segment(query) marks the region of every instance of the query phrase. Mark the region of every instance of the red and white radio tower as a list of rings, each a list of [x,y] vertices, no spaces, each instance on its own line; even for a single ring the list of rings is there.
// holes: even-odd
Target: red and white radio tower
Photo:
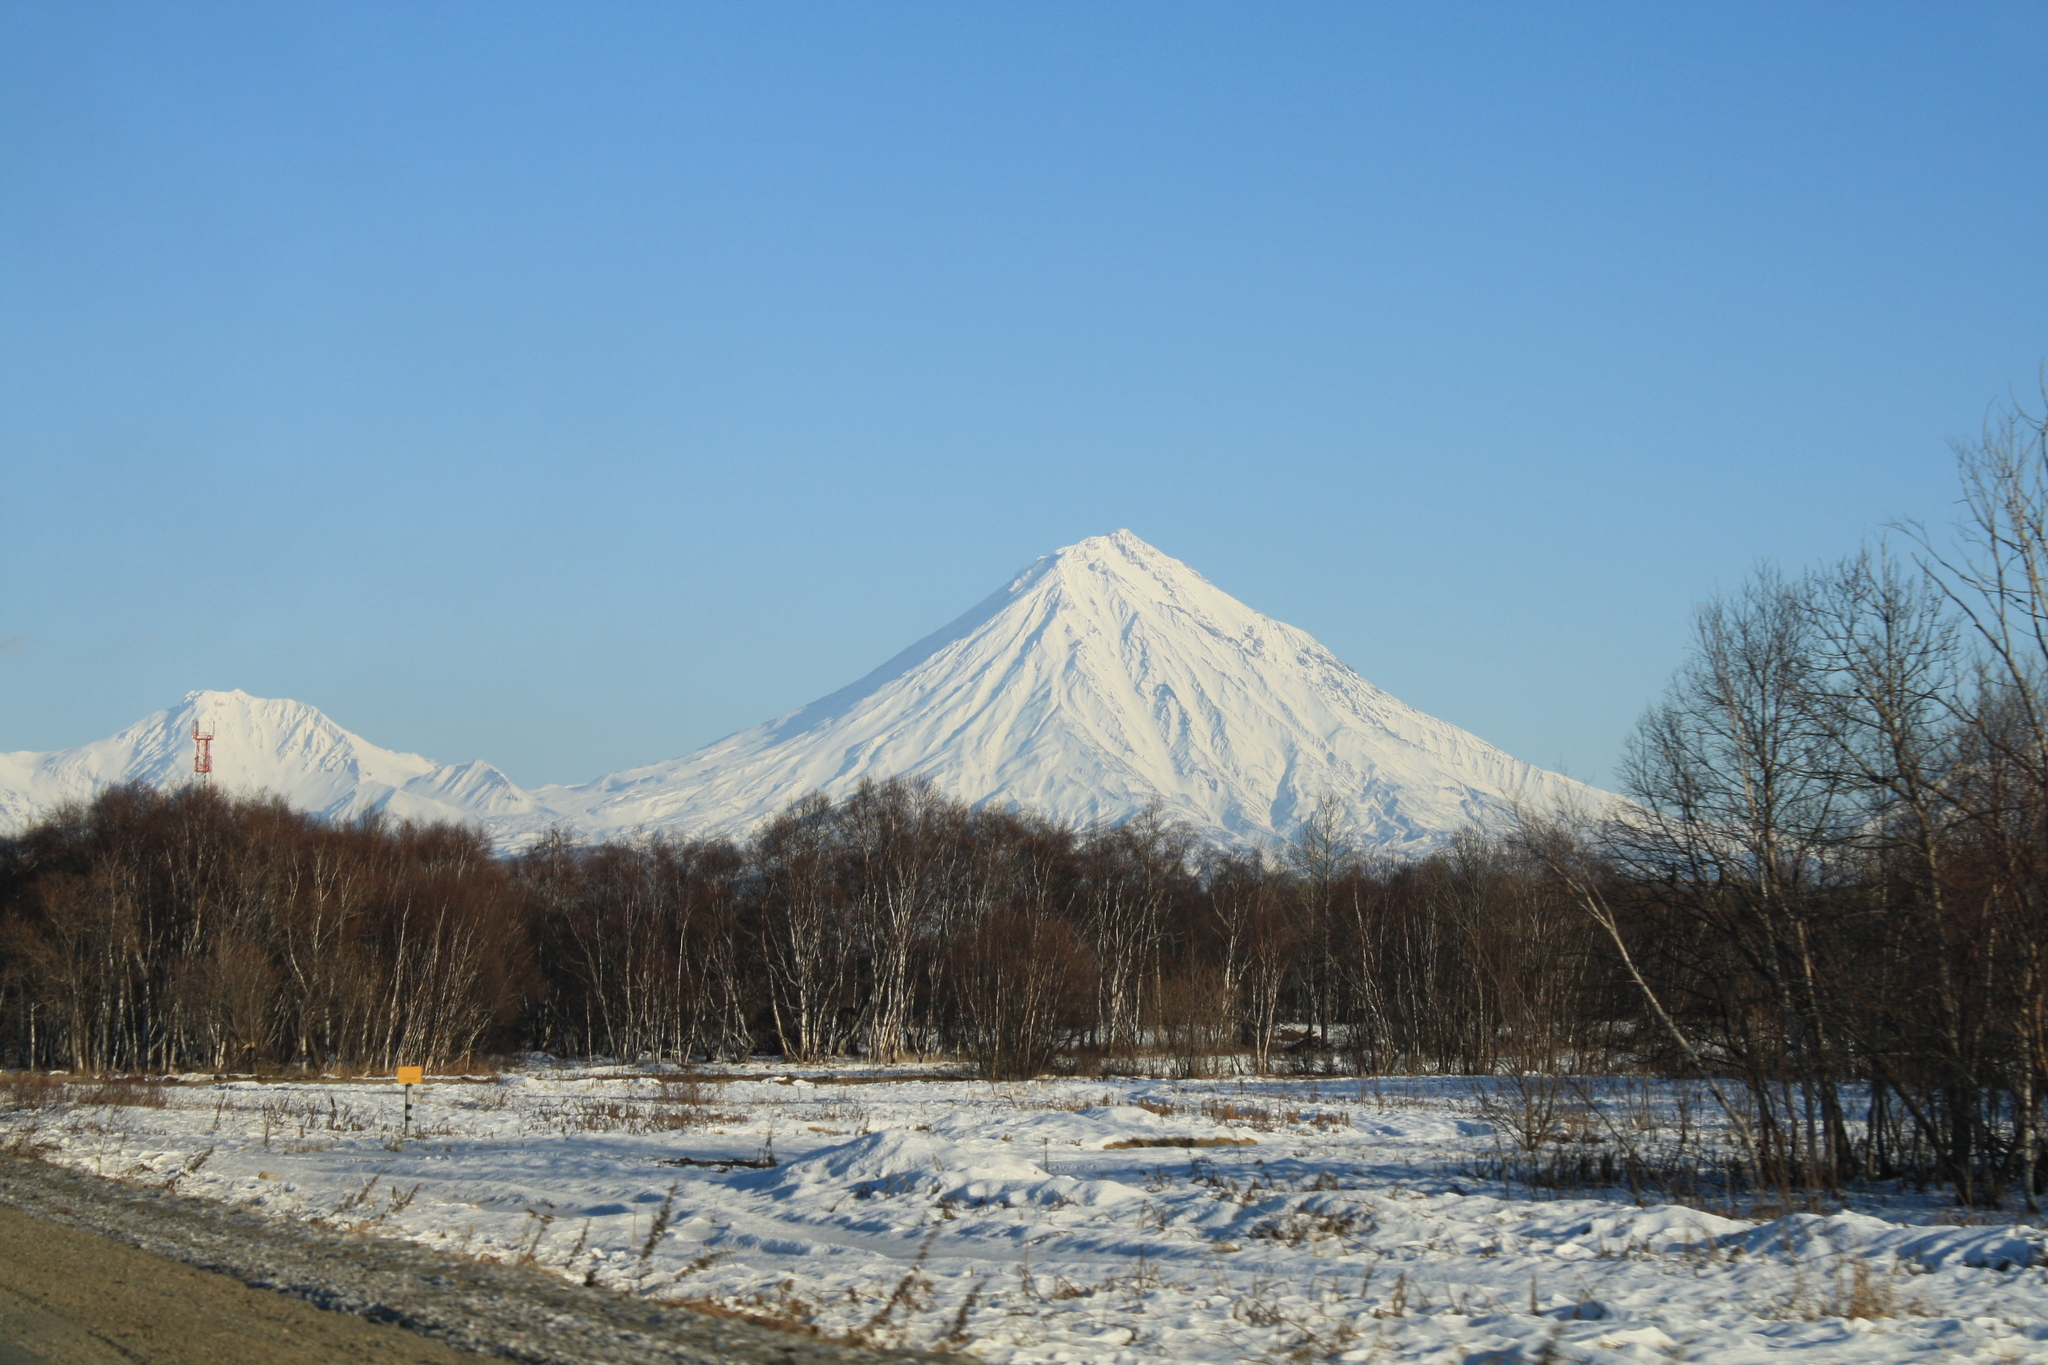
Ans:
[[[213,770],[210,746],[215,734],[209,723],[209,729],[202,734],[199,722],[195,719],[193,727],[193,736],[195,744],[194,771],[195,776],[201,779],[210,779]]]

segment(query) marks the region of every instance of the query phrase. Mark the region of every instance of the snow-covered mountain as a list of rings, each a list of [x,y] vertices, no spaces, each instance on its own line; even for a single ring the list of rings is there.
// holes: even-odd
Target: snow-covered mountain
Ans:
[[[1305,633],[1259,614],[1127,531],[1083,541],[1037,561],[976,607],[846,689],[677,759],[575,785],[522,790],[484,762],[448,767],[367,744],[304,704],[202,692],[108,740],[59,753],[0,755],[0,824],[19,823],[58,798],[84,796],[113,781],[190,781],[192,720],[211,718],[217,782],[276,791],[300,807],[337,816],[378,808],[400,817],[477,819],[505,844],[519,845],[556,822],[593,837],[656,830],[741,834],[808,791],[844,796],[864,779],[923,774],[948,794],[974,803],[1019,803],[1077,825],[1124,820],[1154,802],[1205,835],[1235,843],[1289,838],[1326,798],[1341,806],[1361,843],[1391,853],[1423,853],[1466,826],[1498,824],[1515,807],[1597,809],[1607,795],[1520,761],[1466,732],[1408,707],[1366,681]]]
[[[1520,761],[1464,731],[1408,707],[1366,681],[1307,634],[1254,611],[1126,530],[1042,557],[970,611],[843,690],[677,760],[607,776],[584,786],[539,788],[534,796],[589,829],[664,828],[735,832],[750,828],[805,791],[844,795],[865,778],[925,774],[944,792],[972,802],[1018,803],[1078,824],[1125,819],[1157,799],[1168,813],[1212,837],[1238,842],[1287,838],[1327,796],[1344,806],[1363,844],[1410,853],[1437,846],[1467,824],[1496,824],[1517,802],[1546,809],[1605,800],[1594,790]]]
[[[378,809],[400,819],[481,822],[498,838],[515,840],[543,832],[555,818],[487,762],[445,767],[420,756],[385,750],[338,726],[315,707],[291,700],[257,698],[238,691],[192,691],[177,706],[153,714],[109,738],[67,750],[0,754],[0,832],[12,832],[64,800],[87,800],[110,786],[137,781],[166,789],[193,781],[194,723],[213,735],[213,782],[231,793],[275,793],[299,809],[338,819]]]

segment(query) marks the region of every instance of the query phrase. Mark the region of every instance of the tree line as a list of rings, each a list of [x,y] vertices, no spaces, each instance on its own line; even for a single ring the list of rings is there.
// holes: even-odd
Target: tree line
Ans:
[[[1077,832],[1022,811],[970,808],[915,780],[869,784],[843,800],[804,798],[746,840],[658,837],[587,845],[559,833],[503,858],[474,830],[363,819],[333,825],[268,798],[126,786],[57,812],[0,848],[0,1045],[9,1064],[97,1071],[440,1065],[516,1051],[684,1062],[772,1052],[799,1062],[846,1055],[888,1061],[957,1057],[989,1077],[1026,1077],[1058,1068],[1158,1065],[1197,1075],[1222,1066],[1473,1072],[1533,1065],[1600,1046],[1587,1023],[1615,1012],[1586,1002],[1605,980],[1580,912],[1548,891],[1520,853],[1475,836],[1418,863],[1371,865],[1345,844],[1334,806],[1281,852],[1205,849],[1158,816]]]
[[[650,838],[585,845],[561,833],[502,857],[477,832],[364,819],[337,824],[204,788],[112,791],[0,843],[0,1052],[9,1064],[100,1071],[440,1065],[519,1050],[626,1059],[948,1059],[990,1077],[1127,1069],[1550,1075],[1641,1071],[1700,1079],[1724,1109],[1739,1178],[1806,1187],[1894,1177],[1944,1181],[1966,1202],[2034,1201],[2048,1183],[2040,1110],[2048,1072],[2048,422],[2012,407],[1959,459],[1965,522],[1955,538],[1910,528],[1834,565],[1795,577],[1769,572],[1698,612],[1688,661],[1636,730],[1622,772],[1627,804],[1460,835],[1434,856],[1395,864],[1352,847],[1338,805],[1326,804],[1284,848],[1207,848],[1154,812],[1115,827],[1073,831],[1027,811],[968,807],[912,780],[869,785],[841,800],[807,796],[745,839]]]

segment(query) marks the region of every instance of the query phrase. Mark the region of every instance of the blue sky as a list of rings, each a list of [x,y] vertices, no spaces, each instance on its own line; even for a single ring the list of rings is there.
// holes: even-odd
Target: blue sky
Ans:
[[[200,686],[303,699],[376,742],[453,761],[486,756],[523,783],[570,781],[680,753],[841,686],[970,605],[1039,553],[1127,526],[1255,607],[1310,631],[1395,695],[1542,764],[1604,782],[1629,729],[1681,657],[1690,607],[1767,559],[1796,565],[1846,552],[1888,518],[1950,515],[1950,439],[1969,436],[2001,395],[2034,390],[2048,335],[2048,6],[2024,5],[731,4],[0,5],[0,751],[97,739]]]

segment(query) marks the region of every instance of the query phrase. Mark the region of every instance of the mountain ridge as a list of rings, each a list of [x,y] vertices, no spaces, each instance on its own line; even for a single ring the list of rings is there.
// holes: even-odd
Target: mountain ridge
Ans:
[[[1336,799],[1361,846],[1401,856],[1438,849],[1461,828],[1499,826],[1517,808],[1592,808],[1612,797],[1518,759],[1383,692],[1306,633],[1255,611],[1125,529],[1079,542],[1028,564],[995,592],[850,684],[789,713],[733,733],[686,755],[574,783],[523,789],[482,759],[454,766],[378,748],[301,703],[251,698],[242,693],[198,693],[104,741],[50,754],[0,754],[0,823],[18,823],[52,798],[81,797],[112,780],[173,781],[180,751],[189,777],[191,720],[210,707],[218,726],[216,781],[275,789],[295,806],[338,817],[376,809],[407,818],[476,819],[502,846],[520,846],[556,824],[593,838],[657,831],[741,835],[809,791],[844,797],[862,781],[920,775],[957,800],[1026,806],[1072,826],[1117,822],[1155,805],[1208,839],[1237,844],[1285,841],[1323,800]]]

